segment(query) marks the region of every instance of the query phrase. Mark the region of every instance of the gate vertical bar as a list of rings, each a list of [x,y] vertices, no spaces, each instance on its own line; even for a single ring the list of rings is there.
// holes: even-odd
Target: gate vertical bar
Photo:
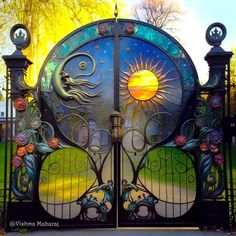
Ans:
[[[7,198],[8,198],[7,194],[8,182],[7,184],[8,174],[8,126],[9,128],[8,119],[9,121],[8,115],[9,117],[8,113],[9,109],[8,110],[9,104],[9,71],[7,67],[6,70],[6,105],[5,112],[6,116],[5,125],[6,129],[5,132],[5,139],[4,156],[4,182],[3,203],[3,220],[5,220],[6,214],[6,210]]]
[[[228,135],[227,139],[226,139],[228,151],[227,153],[228,159],[229,174],[227,175],[227,179],[229,176],[229,182],[227,186],[227,191],[229,195],[228,198],[230,202],[229,203],[229,215],[231,227],[231,229],[235,229],[235,215],[234,196],[234,192],[233,173],[233,168],[232,149],[232,140],[233,134],[231,124],[231,98],[230,100],[231,93],[231,89],[230,70],[230,63],[228,63],[227,68],[227,117],[225,123],[225,131]]]
[[[120,57],[119,53],[120,48],[119,41],[119,25],[117,17],[118,17],[118,10],[117,3],[116,3],[114,11],[114,17],[115,15],[114,24],[114,75],[114,110],[119,113],[119,63]],[[114,159],[115,157],[114,166],[114,183],[115,181],[114,188],[114,200],[116,216],[116,226],[118,226],[118,222],[119,216],[118,217],[119,212],[118,207],[119,207],[120,187],[120,144],[116,133],[115,135],[115,139],[113,135],[114,147]],[[113,125],[117,125],[116,122],[113,122]],[[118,127],[114,128],[117,129]]]
[[[115,17],[114,24],[114,35],[115,39],[114,52],[114,109],[115,111],[119,111],[120,110],[119,99],[119,91],[120,93],[119,86],[119,69],[120,51],[119,34],[119,25],[117,17],[118,15],[118,11],[116,14],[115,12],[116,19]],[[117,10],[117,6],[116,4],[116,8]]]

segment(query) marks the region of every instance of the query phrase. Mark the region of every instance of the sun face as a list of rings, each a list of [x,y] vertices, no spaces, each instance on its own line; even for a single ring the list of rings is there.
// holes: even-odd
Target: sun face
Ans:
[[[158,80],[156,76],[153,72],[146,70],[140,70],[132,74],[128,81],[128,89],[132,97],[138,100],[144,101],[147,100],[151,99],[157,93],[158,89]]]
[[[172,104],[178,105],[175,98],[179,97],[169,90],[174,89],[174,88],[170,83],[178,78],[171,78],[168,74],[175,69],[168,70],[164,73],[166,61],[162,65],[160,61],[155,62],[155,58],[151,60],[149,58],[144,62],[141,55],[139,61],[134,57],[134,64],[125,63],[129,66],[129,71],[125,71],[121,70],[120,79],[120,84],[121,94],[124,98],[122,102],[126,100],[125,110],[127,110],[130,105],[134,103],[134,109],[137,110],[141,108],[145,111],[148,109],[151,110],[158,110],[158,106],[161,106],[167,109],[165,102],[174,103]]]

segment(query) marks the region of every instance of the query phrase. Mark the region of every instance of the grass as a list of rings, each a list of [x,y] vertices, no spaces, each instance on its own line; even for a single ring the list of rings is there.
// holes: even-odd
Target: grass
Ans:
[[[233,143],[232,144],[231,159],[232,159],[231,162],[232,166],[232,170],[233,184],[235,189],[236,185],[236,142],[235,142]],[[229,180],[230,172],[230,161],[228,157],[229,157],[229,149],[227,145],[226,147],[226,155],[227,159],[226,157],[227,171],[227,176]],[[228,182],[229,184],[229,181]]]
[[[95,178],[95,175],[90,169],[87,173],[88,165],[87,154],[83,151],[72,149],[74,151],[69,151],[69,148],[68,151],[58,151],[50,155],[50,158],[47,158],[43,164],[43,170],[40,175],[40,179],[47,179],[47,182],[40,184],[39,190],[42,200],[53,199],[57,202],[63,200],[65,201],[74,200],[83,194],[86,189],[92,184]],[[189,159],[183,152],[177,149],[165,148],[160,148],[150,152],[145,161],[145,167],[140,171],[139,175],[142,182],[151,188],[151,183],[160,186],[166,183],[179,188],[187,188],[191,190],[196,189],[195,176],[195,172]],[[4,183],[5,143],[0,143],[0,189],[4,189]],[[232,147],[232,161],[234,183],[236,186],[236,143]],[[125,160],[124,164],[125,166],[123,178],[130,179],[131,174],[130,167]],[[10,165],[10,161],[8,156],[7,173],[9,173]],[[138,163],[141,157],[136,157],[136,166]],[[2,203],[2,199],[0,196],[0,208]],[[227,160],[227,167],[229,171],[229,163]],[[56,169],[60,165],[60,170]]]
[[[8,156],[7,161],[8,162],[7,165],[7,170],[6,170],[5,169],[5,143],[0,143],[0,189],[3,189],[4,185],[4,181],[5,171],[6,171],[7,171],[8,174],[9,172],[9,162],[10,158],[9,156],[11,155]],[[10,150],[10,145],[8,145],[8,150]]]
[[[4,179],[4,171],[5,155],[5,145],[4,143],[0,143],[0,189],[4,188],[3,187]]]
[[[0,143],[0,189],[2,190],[4,189],[4,185],[5,173],[5,143]],[[3,190],[2,192],[2,193],[0,197],[0,209],[3,205],[3,199],[4,195],[3,197]]]
[[[9,174],[10,170],[10,163],[11,165],[10,158],[10,142],[7,143],[8,147],[7,146],[8,150],[7,165],[7,169],[5,169],[5,147],[6,143],[0,143],[0,190],[2,190],[4,189],[4,186],[5,174],[7,174],[7,182],[6,180],[7,186],[5,187],[9,188],[9,182],[10,178]],[[0,207],[2,207],[3,203],[3,190],[0,198]],[[17,145],[13,144],[13,153],[15,150],[16,146]],[[8,193],[7,191],[6,194]]]
[[[150,189],[154,190],[155,192],[155,188],[159,188],[161,186],[166,188],[165,184],[174,188],[184,189],[189,189],[193,190],[196,189],[196,176],[195,171],[193,167],[192,161],[190,160],[189,156],[180,150],[176,148],[175,149],[166,147],[160,147],[149,152],[148,156],[145,159],[144,163],[144,167],[139,173],[139,178],[142,183]],[[126,160],[122,162],[123,170],[123,174],[122,178],[129,180],[131,180],[133,176],[130,170],[130,166],[127,157],[122,157]],[[140,160],[141,156],[135,155],[137,156],[132,157],[135,166],[137,166]]]
[[[50,154],[44,162],[42,168],[40,175],[40,181],[39,190],[40,200],[47,202],[55,203],[70,202],[78,199],[92,184],[96,178],[95,174],[90,168],[89,161],[87,155],[87,153],[81,150],[75,149],[60,149],[55,152]]]

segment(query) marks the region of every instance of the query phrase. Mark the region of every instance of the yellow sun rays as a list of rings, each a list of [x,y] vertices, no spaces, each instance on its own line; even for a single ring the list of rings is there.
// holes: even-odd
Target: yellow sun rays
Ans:
[[[153,110],[157,111],[159,105],[166,109],[165,101],[173,104],[178,105],[175,101],[170,98],[171,96],[178,98],[178,95],[166,90],[169,89],[174,89],[174,86],[167,84],[177,79],[178,78],[166,78],[169,73],[175,69],[170,69],[164,73],[166,62],[161,65],[161,61],[155,62],[155,58],[151,59],[152,60],[148,59],[144,62],[140,54],[139,62],[137,58],[134,58],[134,64],[126,63],[128,65],[129,71],[125,71],[121,70],[120,79],[120,84],[121,94],[124,98],[122,102],[126,101],[125,112],[131,104],[134,104],[134,110],[136,111],[142,109],[145,111],[148,110]]]
[[[128,89],[132,97],[138,100],[142,100],[143,101],[148,100],[153,97],[156,93],[158,89],[158,80],[156,76],[153,72],[146,70],[140,70],[135,72],[131,75],[131,76],[128,81]]]

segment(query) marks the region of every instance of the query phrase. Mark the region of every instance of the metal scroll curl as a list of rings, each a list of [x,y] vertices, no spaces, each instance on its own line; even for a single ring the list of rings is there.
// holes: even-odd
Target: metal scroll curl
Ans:
[[[181,216],[191,209],[195,201],[196,195],[196,177],[193,162],[188,154],[176,148],[170,147],[157,147],[159,148],[154,148],[147,152],[137,168],[136,177],[131,182],[126,179],[123,179],[122,184],[122,196],[123,206],[129,220],[146,220],[155,219],[158,217],[162,217],[173,218]],[[182,181],[180,186],[180,180]]]
[[[37,101],[37,95],[34,93],[23,97],[18,97],[14,102],[14,106],[17,112],[15,141],[17,146],[17,149],[12,158],[12,164],[14,167],[12,175],[12,191],[14,194],[14,198],[18,200],[34,200],[34,191],[36,184],[37,169],[36,166],[39,160],[39,156],[47,153],[51,153],[60,146],[60,141],[54,136],[55,132],[51,124],[41,121],[41,113],[40,113]]]
[[[161,143],[164,143],[167,139],[171,137],[172,133],[173,134],[177,127],[177,122],[175,118],[170,113],[164,112],[159,112],[155,114],[154,114],[147,122],[145,126],[145,135],[146,139],[150,145],[157,145]]]
[[[25,165],[20,168],[16,168],[16,169],[12,177],[12,191],[17,199],[20,200],[32,199],[33,197],[33,189],[35,178],[36,168],[35,159],[35,155],[26,155],[24,158],[24,164]]]
[[[55,145],[55,140],[58,140],[54,136],[54,132],[53,128],[50,124],[46,122],[42,122],[42,125],[36,130],[32,128],[27,129],[17,134],[16,138],[17,140],[21,139],[21,140],[25,139],[26,144],[23,146],[18,146],[18,149],[12,160],[12,162],[15,167],[12,176],[12,189],[14,196],[17,200],[29,200],[29,199],[33,200],[33,190],[35,186],[37,171],[36,165],[39,158],[39,154],[45,155],[44,154],[53,152],[59,145]]]
[[[88,143],[89,139],[89,125],[87,121],[81,116],[78,114],[71,114],[63,115],[62,113],[61,117],[56,117],[57,124],[59,127],[61,131],[68,139],[81,147],[86,147]]]
[[[69,219],[78,218],[82,221],[105,221],[112,208],[114,196],[114,184],[110,177],[113,176],[104,176],[103,173],[105,163],[111,150],[111,136],[109,132],[104,130],[94,131],[92,135],[89,153],[83,149],[67,147],[58,150],[48,155],[44,160],[40,174],[40,186],[39,184],[40,201],[42,205],[47,212],[55,217],[63,219]],[[63,185],[59,184],[63,181]],[[67,191],[69,187],[71,190]]]
[[[212,93],[206,99],[202,98],[197,98],[198,104],[195,113],[195,124],[199,127],[200,147],[199,175],[201,177],[202,185],[202,199],[218,199],[223,197],[223,193],[225,189],[225,185],[224,183],[225,177],[223,165],[224,165],[224,158],[222,147],[223,138],[222,123],[223,97],[216,93]]]

